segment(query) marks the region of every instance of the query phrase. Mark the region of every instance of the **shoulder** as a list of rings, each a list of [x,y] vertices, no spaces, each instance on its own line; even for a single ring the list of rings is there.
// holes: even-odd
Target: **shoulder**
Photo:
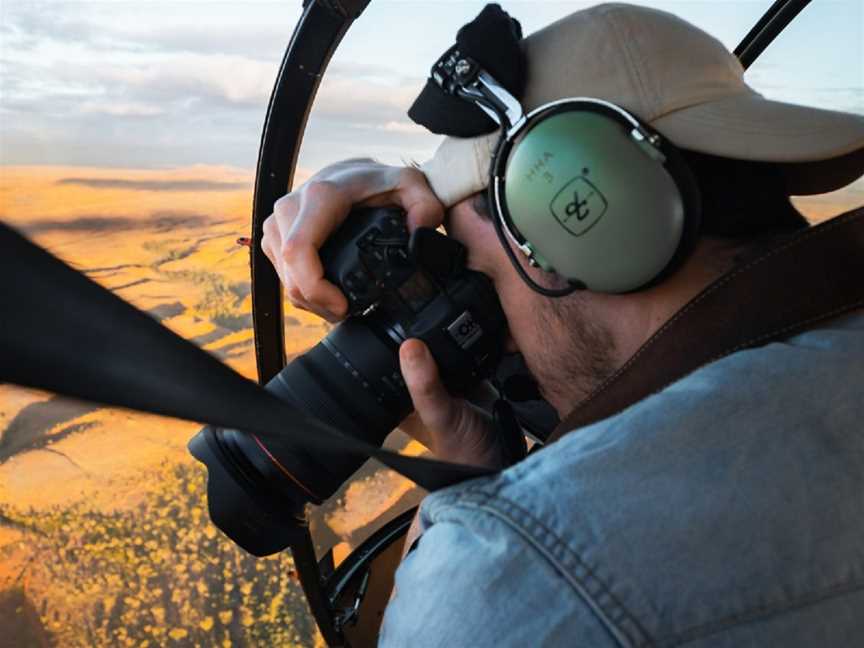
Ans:
[[[379,646],[482,646],[565,645],[572,641],[574,628],[586,644],[599,648],[616,645],[608,630],[567,576],[529,537],[524,537],[493,509],[485,510],[482,501],[486,496],[459,489],[457,495],[428,497],[422,509],[424,531],[397,571],[394,596],[387,608]]]
[[[858,433],[864,413],[860,390],[864,360],[864,319],[860,312],[785,341],[738,353],[709,365],[612,418],[574,432],[499,475],[431,494],[423,504],[425,532],[397,574],[397,594],[387,614],[386,633],[399,638],[384,645],[400,645],[426,619],[450,641],[417,645],[485,645],[498,638],[497,645],[538,645],[547,636],[587,637],[585,645],[638,645],[659,637],[671,640],[797,605],[795,601],[820,600],[848,584],[848,573],[864,573],[858,543],[864,531],[864,513],[859,506],[864,477],[853,458],[864,458],[864,439]]]

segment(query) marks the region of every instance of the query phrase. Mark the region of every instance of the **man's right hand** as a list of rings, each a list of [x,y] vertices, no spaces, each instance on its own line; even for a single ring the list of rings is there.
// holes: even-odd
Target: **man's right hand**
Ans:
[[[430,188],[423,174],[416,168],[383,165],[370,159],[350,159],[325,167],[301,186],[279,199],[274,206],[274,212],[263,223],[262,250],[275,267],[290,302],[296,307],[315,313],[331,322],[343,319],[347,311],[347,300],[337,287],[324,278],[324,271],[318,251],[326,240],[343,222],[354,206],[397,206],[405,210],[409,231],[422,227],[438,227],[443,222],[444,208]]]

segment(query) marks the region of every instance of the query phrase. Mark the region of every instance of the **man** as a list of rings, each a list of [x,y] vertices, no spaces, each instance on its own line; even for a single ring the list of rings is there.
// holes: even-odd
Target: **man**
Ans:
[[[864,645],[864,398],[864,314],[860,309],[784,341],[739,352],[709,364],[612,417],[574,432],[507,469],[495,430],[481,412],[446,393],[427,348],[415,339],[402,344],[399,361],[424,430],[420,438],[440,459],[504,469],[498,474],[432,494],[424,502],[383,624],[382,643],[391,646],[677,645],[782,646]],[[492,278],[509,322],[511,348],[522,353],[543,394],[562,418],[622,366],[694,296],[745,258],[805,224],[788,204],[787,193],[829,191],[863,173],[864,118],[768,102],[745,85],[738,61],[710,36],[666,13],[622,5],[605,5],[575,13],[524,40],[528,83],[522,103],[528,108],[566,96],[590,96],[612,101],[644,119],[683,150],[702,190],[705,209],[703,236],[688,259],[668,278],[642,291],[617,295],[582,291],[556,301],[532,291],[512,267],[492,228],[483,194],[494,136],[447,140],[423,169],[385,167],[368,160],[351,160],[329,167],[280,201],[265,225],[264,249],[278,271],[292,303],[335,321],[346,312],[345,297],[324,279],[317,250],[354,205],[398,205],[406,211],[410,227],[443,225],[469,249],[469,265]],[[549,285],[560,279],[524,264],[535,281]]]

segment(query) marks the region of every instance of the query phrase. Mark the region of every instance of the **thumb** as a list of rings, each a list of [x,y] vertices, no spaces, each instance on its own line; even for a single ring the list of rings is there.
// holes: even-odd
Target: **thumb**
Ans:
[[[399,351],[401,371],[412,399],[416,411],[422,422],[433,434],[451,429],[458,423],[458,404],[441,382],[437,366],[427,346],[420,339],[409,339],[402,344]]]
[[[444,206],[433,192],[422,172],[418,169],[410,167],[402,170],[399,187],[394,194],[394,198],[397,203],[406,213],[406,219],[409,230],[413,231],[419,227],[437,228],[443,223],[445,214]]]

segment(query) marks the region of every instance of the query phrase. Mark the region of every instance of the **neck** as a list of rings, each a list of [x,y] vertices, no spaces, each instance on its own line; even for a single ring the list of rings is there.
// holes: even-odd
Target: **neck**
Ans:
[[[624,365],[638,350],[648,340],[685,305],[732,266],[735,249],[721,241],[707,239],[699,242],[693,253],[680,269],[660,284],[647,290],[624,295],[591,295],[596,301],[596,311],[603,319],[615,342],[614,361],[617,369]]]

